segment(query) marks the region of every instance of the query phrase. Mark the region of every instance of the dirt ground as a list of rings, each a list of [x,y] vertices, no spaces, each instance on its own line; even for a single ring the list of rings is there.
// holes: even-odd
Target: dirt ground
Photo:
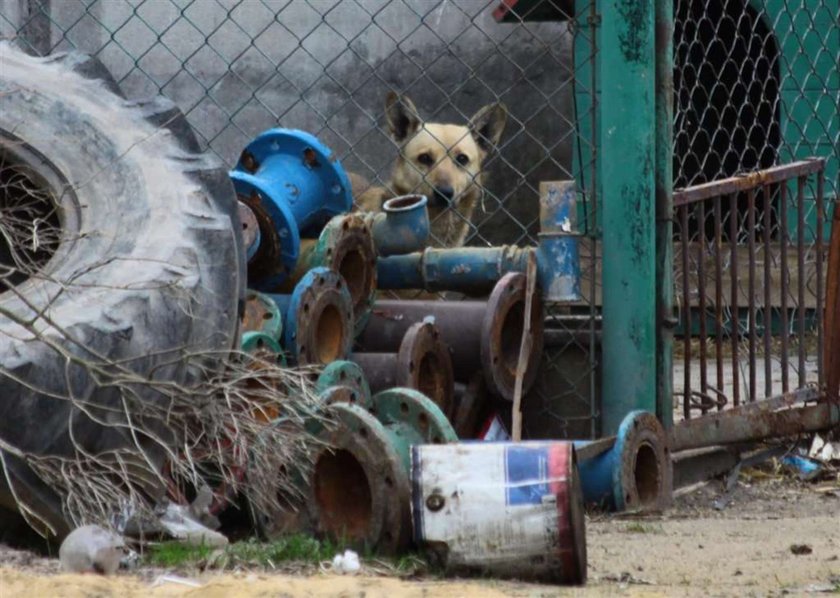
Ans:
[[[57,561],[6,548],[0,550],[0,597],[24,596],[150,598],[176,596],[224,597],[255,596],[429,597],[566,596],[778,596],[786,594],[840,593],[840,483],[807,484],[783,478],[745,475],[731,494],[724,496],[721,484],[715,482],[677,497],[675,507],[661,516],[613,516],[593,514],[587,520],[589,583],[584,589],[488,580],[445,580],[435,577],[412,579],[363,575],[348,577],[323,572],[307,575],[281,575],[259,571],[213,572],[141,570],[108,578],[59,574]],[[192,585],[160,579],[165,574],[183,575]]]

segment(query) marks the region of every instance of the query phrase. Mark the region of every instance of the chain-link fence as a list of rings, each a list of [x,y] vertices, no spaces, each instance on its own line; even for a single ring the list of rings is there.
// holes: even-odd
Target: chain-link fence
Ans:
[[[674,68],[675,100],[674,141],[674,173],[678,205],[675,224],[678,238],[675,282],[680,302],[683,339],[678,343],[674,386],[684,416],[789,391],[821,380],[820,346],[824,246],[838,189],[840,77],[840,13],[837,0],[745,2],[741,0],[676,0],[675,5]],[[711,195],[699,192],[696,186],[736,176],[741,183]],[[824,158],[824,169],[820,173],[812,161],[806,170],[770,168],[812,158]]]
[[[35,55],[76,48],[96,56],[110,69],[127,98],[136,98],[160,93],[175,101],[186,115],[201,144],[232,166],[249,140],[267,128],[279,126],[305,130],[316,135],[337,154],[347,170],[387,189],[397,177],[399,147],[389,130],[384,103],[387,93],[393,90],[410,98],[424,122],[465,125],[482,107],[502,102],[508,112],[499,142],[482,163],[484,193],[473,211],[457,202],[448,210],[461,212],[456,219],[467,229],[466,245],[537,243],[539,182],[575,178],[582,194],[578,217],[582,229],[594,225],[595,193],[585,185],[585,177],[594,178],[595,128],[579,126],[594,115],[593,65],[596,49],[589,5],[546,0],[534,3],[536,23],[497,0],[292,0],[7,0],[0,3],[0,33]],[[585,242],[581,255],[584,300],[573,309],[552,310],[550,341],[544,368],[549,374],[529,398],[525,426],[534,434],[596,434],[597,357],[596,252],[593,243]],[[569,421],[580,423],[575,429],[566,430]]]

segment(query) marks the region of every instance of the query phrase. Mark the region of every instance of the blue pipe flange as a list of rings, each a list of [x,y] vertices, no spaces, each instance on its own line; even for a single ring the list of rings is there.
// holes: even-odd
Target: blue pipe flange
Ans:
[[[230,176],[239,199],[253,211],[259,225],[259,245],[249,263],[249,284],[258,290],[273,291],[294,268],[298,258],[301,236],[316,236],[325,223],[333,216],[349,211],[352,206],[351,186],[346,173],[331,151],[312,135],[302,131],[278,128],[269,130],[256,137],[245,149]]]
[[[313,364],[326,365],[336,360],[346,358],[352,348],[354,319],[352,300],[345,281],[339,274],[326,268],[318,267],[309,271],[296,286],[291,295],[270,295],[284,315],[283,334],[283,345],[292,362],[300,365]]]
[[[673,470],[667,434],[658,419],[651,413],[643,411],[632,411],[622,420],[613,447],[588,459],[580,459],[579,466],[585,501],[590,504],[596,504],[610,511],[639,510],[663,510],[671,504],[673,485]],[[589,441],[576,441],[575,445],[585,454],[585,447],[593,443]]]

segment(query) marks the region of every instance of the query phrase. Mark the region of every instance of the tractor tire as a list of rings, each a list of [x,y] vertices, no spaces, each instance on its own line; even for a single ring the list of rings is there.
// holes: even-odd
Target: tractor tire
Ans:
[[[238,345],[239,323],[245,296],[245,257],[235,195],[226,171],[218,160],[203,153],[182,112],[162,96],[146,101],[126,101],[107,69],[96,58],[73,52],[38,59],[0,42],[0,212],[20,200],[21,180],[48,192],[54,208],[41,219],[54,218],[60,232],[48,256],[36,255],[45,248],[20,250],[41,265],[36,271],[7,275],[15,264],[10,246],[0,239],[0,506],[30,512],[45,534],[65,535],[72,526],[59,494],[28,466],[28,457],[71,457],[81,449],[93,456],[138,446],[122,425],[121,391],[100,372],[92,373],[88,362],[113,363],[147,381],[190,385],[222,367],[222,357]],[[160,393],[139,383],[130,383],[135,400],[162,401]],[[200,363],[182,357],[202,355]]]

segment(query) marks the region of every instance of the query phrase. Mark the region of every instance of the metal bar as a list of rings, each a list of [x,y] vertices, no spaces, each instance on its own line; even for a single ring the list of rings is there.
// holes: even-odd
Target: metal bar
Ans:
[[[779,201],[780,209],[780,245],[781,279],[780,283],[781,299],[781,324],[782,328],[781,341],[782,392],[789,392],[789,329],[788,314],[789,273],[787,259],[787,247],[789,240],[787,212],[787,180],[779,183],[780,197]]]
[[[760,187],[769,184],[778,183],[796,176],[806,176],[817,172],[823,169],[825,160],[821,158],[815,158],[772,167],[744,175],[719,180],[674,191],[674,207],[689,203],[706,200],[718,195],[726,195]]]
[[[656,211],[656,319],[656,371],[657,389],[656,414],[665,429],[669,430],[673,424],[673,339],[674,335],[673,236],[673,102],[674,95],[673,76],[673,14],[674,8],[672,0],[656,0],[654,4],[655,54],[655,172],[654,176]]]
[[[730,194],[729,210],[730,238],[729,240],[731,252],[730,259],[731,281],[730,309],[731,329],[730,333],[732,350],[732,363],[733,393],[732,402],[735,407],[739,404],[740,391],[739,374],[739,357],[738,353],[739,345],[740,328],[738,304],[738,263],[737,240],[738,233],[737,192]]]
[[[680,232],[682,263],[682,300],[683,336],[684,363],[683,382],[683,417],[688,420],[691,416],[691,375],[691,315],[689,274],[690,270],[689,249],[689,236],[688,229],[689,223],[687,206],[678,208],[680,216]]]
[[[769,397],[772,393],[772,361],[771,357],[772,307],[771,292],[772,288],[771,259],[771,222],[772,190],[771,185],[764,186],[763,218],[764,262],[764,284],[763,329],[765,375],[765,385],[764,395]]]
[[[603,235],[602,251],[603,343],[603,397],[602,434],[614,434],[626,414],[637,408],[655,413],[657,390],[656,371],[655,194],[654,176],[655,150],[655,44],[653,2],[632,3],[632,18],[628,18],[626,10],[611,3],[603,3],[598,31],[598,49],[595,66],[600,74],[610,74],[600,78],[599,148],[601,157],[602,228],[610,233]]]
[[[824,388],[824,362],[822,349],[824,336],[823,325],[823,298],[823,254],[824,250],[823,243],[824,205],[823,199],[824,187],[824,171],[817,172],[816,219],[816,238],[815,242],[816,256],[816,301],[817,353],[818,387]]]
[[[700,382],[703,395],[707,395],[708,388],[707,377],[707,365],[706,361],[707,353],[706,308],[705,260],[705,203],[697,203],[697,213],[699,237],[697,256],[698,293],[699,297],[699,338]],[[704,415],[708,410],[705,403],[701,411]]]
[[[756,410],[745,412],[736,408],[682,422],[674,426],[672,433],[672,451],[724,444],[757,441],[769,438],[780,438],[829,429],[840,423],[840,407],[835,403],[824,402],[816,405],[792,408],[779,411]]]
[[[805,177],[801,176],[797,178],[797,238],[798,298],[797,312],[798,316],[798,383],[800,387],[804,386],[806,381],[805,370],[805,318],[806,314],[805,305],[805,251],[804,226],[805,222],[804,193]]]
[[[749,401],[755,401],[757,397],[756,380],[756,316],[755,293],[756,263],[755,206],[755,190],[750,188],[747,192],[748,202],[748,249],[749,253],[748,276],[748,318],[749,374]]]
[[[719,393],[723,392],[724,385],[723,358],[723,328],[722,317],[723,301],[722,262],[721,258],[722,246],[722,221],[721,196],[716,196],[714,208],[715,230],[715,333],[716,355],[716,389]],[[718,404],[718,410],[722,410],[724,406],[723,402]]]

